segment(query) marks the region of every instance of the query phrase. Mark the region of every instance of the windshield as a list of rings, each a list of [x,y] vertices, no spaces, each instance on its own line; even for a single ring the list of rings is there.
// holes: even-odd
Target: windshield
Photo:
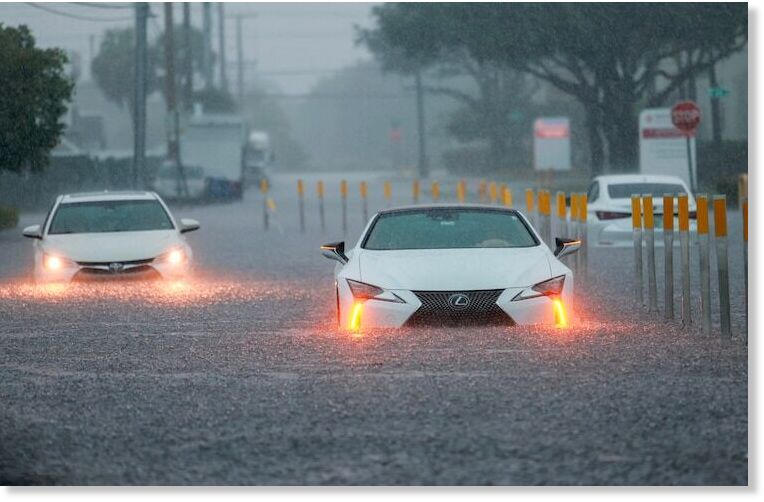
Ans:
[[[72,203],[61,204],[53,217],[48,234],[54,234],[120,232],[158,230],[169,230],[174,228],[168,215],[161,204],[155,200],[128,200],[124,201],[107,201]]]
[[[508,248],[536,246],[538,243],[528,228],[515,211],[506,211],[460,208],[437,208],[384,213],[379,215],[369,232],[362,247],[371,250],[434,249],[473,248]]]
[[[644,195],[651,195],[654,197],[660,197],[666,194],[678,195],[688,192],[681,184],[661,183],[623,183],[621,184],[612,184],[608,185],[608,194],[611,199],[619,199],[630,198],[633,194]]]

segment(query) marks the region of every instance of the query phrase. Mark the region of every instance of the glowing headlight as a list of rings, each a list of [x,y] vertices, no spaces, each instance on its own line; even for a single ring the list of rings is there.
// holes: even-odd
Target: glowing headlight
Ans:
[[[43,264],[46,269],[52,271],[56,271],[73,266],[75,264],[71,260],[58,256],[45,253],[43,255]]]
[[[392,292],[385,290],[376,286],[348,279],[346,280],[354,297],[357,301],[374,300],[385,301],[397,303],[406,303],[402,299]]]
[[[166,263],[172,265],[178,265],[182,263],[186,260],[186,256],[185,252],[181,249],[173,249],[157,257],[155,261],[162,263]]]
[[[565,276],[561,275],[538,283],[531,287],[523,290],[514,297],[512,301],[516,301],[539,297],[542,296],[555,297],[560,295],[563,291]]]

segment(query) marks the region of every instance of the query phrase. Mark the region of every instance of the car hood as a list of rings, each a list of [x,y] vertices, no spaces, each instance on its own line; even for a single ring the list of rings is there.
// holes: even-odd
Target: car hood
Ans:
[[[43,241],[43,249],[48,252],[59,254],[68,259],[81,262],[103,262],[139,260],[153,258],[165,252],[172,246],[181,244],[180,238],[176,230],[157,230],[151,231],[75,234],[47,235]]]
[[[549,278],[551,273],[547,249],[541,246],[526,248],[492,248],[470,249],[376,251],[362,250],[358,256],[361,281],[387,289],[424,290],[436,291],[502,289],[510,287],[526,287]]]

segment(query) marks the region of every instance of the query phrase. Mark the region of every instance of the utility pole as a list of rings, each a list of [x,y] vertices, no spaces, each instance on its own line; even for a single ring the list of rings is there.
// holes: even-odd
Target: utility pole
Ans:
[[[225,26],[224,3],[222,2],[217,3],[218,11],[218,24],[219,28],[218,31],[219,38],[220,72],[220,82],[222,90],[228,92],[228,84],[226,62],[225,31]]]
[[[135,189],[141,188],[144,182],[146,138],[146,91],[147,69],[147,20],[149,8],[148,3],[140,2],[135,4],[135,50],[134,73],[134,108],[133,112],[134,140],[132,183]]]
[[[165,66],[166,72],[165,77],[166,103],[169,120],[167,131],[167,160],[175,164],[177,171],[177,178],[176,195],[181,196],[186,196],[186,183],[179,150],[179,116],[177,104],[176,93],[175,52],[174,36],[173,3],[167,1],[164,6],[165,34],[164,38]]]
[[[242,28],[242,16],[236,16],[236,40],[237,62],[237,88],[239,105],[243,100],[244,89],[243,76],[243,51]]]
[[[193,50],[191,32],[191,25],[190,4],[187,2],[183,2],[183,19],[184,53],[183,70],[185,75],[183,93],[184,108],[186,112],[190,112],[193,108]]]
[[[426,149],[426,130],[425,121],[424,98],[421,70],[417,68],[415,75],[416,96],[417,118],[418,140],[418,174],[420,178],[429,178],[429,167]]]
[[[712,135],[713,143],[718,146],[722,142],[721,120],[720,97],[712,95],[711,98],[711,115]],[[712,90],[718,88],[718,84],[715,65],[711,65],[709,69],[709,86]]]
[[[204,82],[205,90],[213,86],[213,69],[212,65],[211,30],[211,6],[209,2],[202,3],[203,23],[203,70]]]

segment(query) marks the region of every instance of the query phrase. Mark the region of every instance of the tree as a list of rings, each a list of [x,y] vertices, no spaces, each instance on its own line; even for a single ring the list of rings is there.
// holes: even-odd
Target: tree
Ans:
[[[186,49],[185,38],[185,31],[182,24],[175,24],[173,31],[175,59],[176,78],[178,89],[184,89],[186,80],[186,73],[182,70],[185,66]],[[204,40],[203,33],[198,29],[192,26],[190,35],[192,60],[192,68],[194,75],[201,74],[203,67],[203,60]],[[164,95],[166,88],[163,82],[165,67],[164,45],[165,37],[164,30],[157,38],[153,46],[152,53],[155,54],[157,70],[160,75],[158,78],[158,88]],[[214,52],[212,54],[212,64],[216,64],[216,56]]]
[[[47,165],[49,151],[56,146],[65,127],[59,119],[67,111],[67,104],[71,99],[73,84],[65,74],[64,66],[67,61],[66,53],[59,48],[41,49],[36,47],[34,37],[26,26],[7,27],[0,23],[0,88],[4,89],[0,95],[0,168],[17,172],[24,169],[39,170]]]
[[[98,52],[91,64],[91,70],[96,83],[109,100],[121,107],[127,106],[131,117],[133,107],[135,91],[134,73],[135,65],[134,57],[135,51],[135,37],[133,29],[129,28],[106,30]],[[148,51],[147,78],[146,88],[148,96],[158,88],[156,50],[150,48]]]
[[[593,171],[597,172],[603,169],[605,145],[610,154],[610,163],[614,168],[629,169],[635,167],[637,152],[637,114],[639,106],[660,106],[684,85],[722,59],[739,50],[747,43],[747,13],[745,4],[637,4],[633,3],[587,4],[458,3],[454,4],[386,4],[374,10],[378,25],[369,36],[385,41],[379,47],[391,49],[382,61],[399,57],[436,63],[448,60],[454,53],[465,52],[476,62],[490,61],[533,75],[577,99],[586,109]],[[674,62],[679,54],[684,54],[684,64],[678,67]]]

